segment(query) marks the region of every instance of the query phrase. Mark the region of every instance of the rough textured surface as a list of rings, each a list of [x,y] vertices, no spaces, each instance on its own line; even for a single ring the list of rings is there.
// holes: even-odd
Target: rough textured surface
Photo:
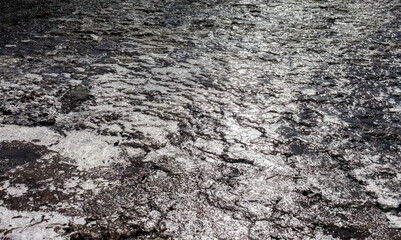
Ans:
[[[401,239],[401,84],[401,5],[399,1],[324,1],[254,0],[232,1],[80,0],[5,0],[0,6],[0,204],[0,237],[6,239],[115,239]]]

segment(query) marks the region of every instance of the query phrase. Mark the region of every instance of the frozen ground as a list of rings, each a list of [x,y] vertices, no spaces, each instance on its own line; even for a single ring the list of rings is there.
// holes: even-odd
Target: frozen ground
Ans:
[[[2,0],[0,7],[0,239],[252,239],[401,239],[401,3],[395,0],[335,1],[245,0],[226,1],[144,0]]]

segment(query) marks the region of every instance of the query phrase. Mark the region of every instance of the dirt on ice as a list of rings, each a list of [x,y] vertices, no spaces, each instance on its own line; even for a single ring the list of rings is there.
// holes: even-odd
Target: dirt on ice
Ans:
[[[255,239],[401,239],[401,2],[392,0],[340,1],[238,0],[198,0],[120,0],[3,0],[0,6],[0,237],[4,239]]]

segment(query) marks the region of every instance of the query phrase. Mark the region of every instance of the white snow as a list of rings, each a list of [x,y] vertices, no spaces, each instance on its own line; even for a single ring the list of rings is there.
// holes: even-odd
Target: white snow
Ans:
[[[392,213],[387,213],[386,216],[392,226],[392,227],[396,228],[401,229],[401,217],[394,215],[390,214]]]
[[[68,236],[63,236],[59,233],[55,232],[54,227],[61,226],[67,224],[71,221],[77,224],[84,224],[84,218],[76,218],[67,216],[57,213],[16,211],[7,209],[7,208],[0,206],[0,230],[4,230],[0,234],[0,239],[25,240],[57,240],[68,239]]]
[[[23,195],[28,192],[28,187],[26,185],[22,184],[15,184],[17,185],[13,187],[9,187],[4,190],[8,193],[6,194],[12,195],[14,197],[19,197]]]
[[[0,127],[0,141],[25,141],[29,142],[33,140],[40,140],[37,142],[34,144],[43,145],[49,145],[55,143],[60,137],[60,135],[46,127],[26,127],[14,125],[4,125]]]
[[[119,157],[120,153],[119,147],[115,147],[114,143],[119,139],[115,137],[103,136],[92,133],[88,131],[75,131],[70,133],[56,145],[51,147],[51,149],[59,152],[62,156],[73,160],[73,163],[77,165],[80,170],[90,169],[91,168],[101,166],[108,166],[113,163],[124,162],[123,158]]]

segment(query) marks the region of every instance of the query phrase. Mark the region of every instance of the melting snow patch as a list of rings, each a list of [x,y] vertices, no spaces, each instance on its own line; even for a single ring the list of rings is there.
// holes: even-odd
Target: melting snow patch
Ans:
[[[8,192],[6,193],[14,197],[19,197],[23,195],[28,191],[28,187],[27,187],[23,184],[16,184],[16,186],[14,187],[9,187],[4,191]]]
[[[0,207],[0,230],[4,230],[0,234],[0,239],[12,239],[16,240],[19,239],[42,240],[55,240],[68,239],[67,237],[63,237],[58,233],[54,231],[54,227],[60,226],[73,222],[77,224],[84,224],[85,222],[83,218],[75,218],[62,215],[58,213],[38,212],[30,212],[9,210],[4,207]]]
[[[392,227],[396,228],[401,229],[401,217],[394,215],[390,214],[392,213],[387,213],[386,216],[392,226]]]
[[[74,160],[79,169],[82,170],[88,169],[100,166],[108,166],[113,163],[121,162],[125,161],[119,157],[120,151],[118,147],[114,146],[114,142],[118,140],[116,137],[103,136],[95,134],[90,132],[82,131],[80,132],[76,131],[68,134],[68,136],[60,141],[60,142],[51,149],[57,151],[63,156]]]
[[[0,141],[15,141],[13,140],[21,141],[25,141],[29,142],[33,140],[40,140],[34,144],[43,145],[49,145],[56,142],[60,137],[60,135],[46,127],[23,127],[15,125],[4,125],[0,127]]]

